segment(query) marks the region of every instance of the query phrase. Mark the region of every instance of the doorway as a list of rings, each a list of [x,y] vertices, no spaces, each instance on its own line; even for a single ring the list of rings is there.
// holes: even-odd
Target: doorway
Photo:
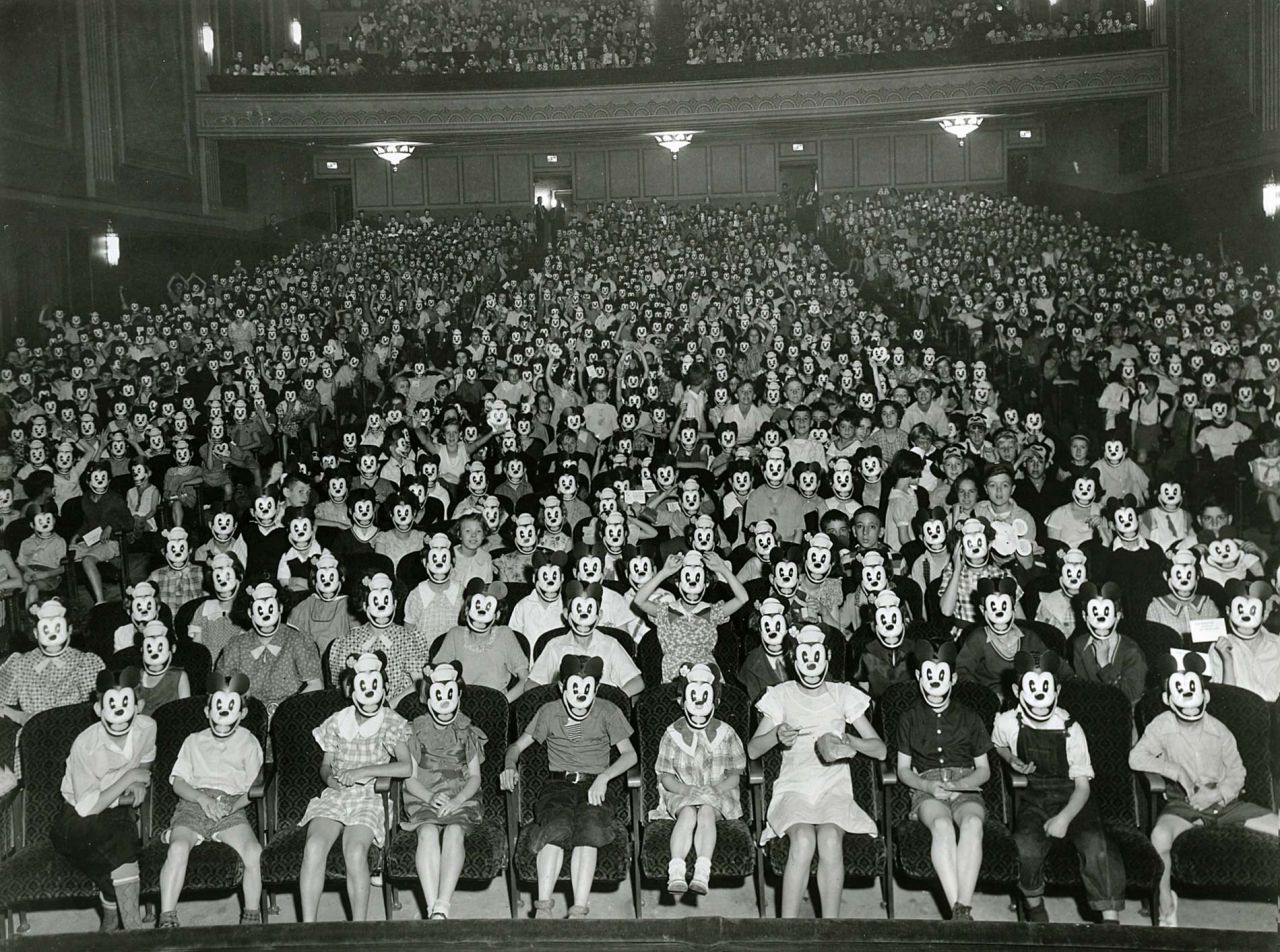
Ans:
[[[539,172],[533,182],[535,213],[535,222],[538,240],[541,245],[547,245],[555,233],[564,223],[573,200],[573,190],[572,173],[566,171],[553,173]]]
[[[1007,162],[1007,185],[1009,193],[1021,199],[1027,199],[1030,191],[1031,183],[1030,152],[1026,150],[1012,150],[1008,153]]]
[[[810,234],[816,229],[818,181],[818,163],[816,159],[787,161],[779,163],[779,180],[780,200],[786,214],[793,219],[802,231]]]
[[[347,181],[330,184],[329,196],[330,226],[332,231],[336,231],[354,218],[353,192],[351,183]]]

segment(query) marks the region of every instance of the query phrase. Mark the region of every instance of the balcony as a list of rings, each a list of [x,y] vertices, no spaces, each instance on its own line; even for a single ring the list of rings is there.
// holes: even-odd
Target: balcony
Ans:
[[[1169,91],[1168,49],[1150,46],[1150,33],[1139,32],[1058,41],[832,59],[697,66],[672,65],[578,72],[496,73],[461,76],[366,75],[346,77],[209,77],[210,91],[197,95],[197,132],[211,138],[296,138],[337,141],[366,137],[546,133],[633,133],[675,126],[731,131],[764,125],[917,118],[954,111],[1019,112],[1053,104],[1144,97]]]

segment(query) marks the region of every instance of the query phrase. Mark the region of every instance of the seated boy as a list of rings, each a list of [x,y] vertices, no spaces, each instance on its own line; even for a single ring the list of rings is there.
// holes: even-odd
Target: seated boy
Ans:
[[[94,712],[100,720],[80,733],[71,746],[62,783],[63,809],[49,833],[53,848],[98,885],[103,911],[102,931],[113,931],[121,925],[129,931],[144,928],[139,907],[140,876],[138,861],[141,848],[134,808],[144,800],[156,752],[156,722],[138,711],[135,694],[141,678],[137,668],[126,668],[119,672],[102,671],[98,674]]]
[[[1205,688],[1205,663],[1198,653],[1186,653],[1180,660],[1170,656],[1161,658],[1157,670],[1165,689],[1162,697],[1169,709],[1151,720],[1129,756],[1130,769],[1163,775],[1172,785],[1166,792],[1166,803],[1152,830],[1151,841],[1164,863],[1159,889],[1160,926],[1177,927],[1177,897],[1171,888],[1171,851],[1177,838],[1195,826],[1240,826],[1273,836],[1280,836],[1280,816],[1258,804],[1238,799],[1247,777],[1234,735],[1221,721],[1206,712],[1210,692]]]
[[[249,800],[249,791],[256,780],[264,760],[262,747],[252,732],[242,726],[248,707],[249,678],[238,672],[228,676],[212,671],[207,681],[205,710],[209,728],[186,736],[169,778],[179,801],[165,836],[170,846],[160,877],[161,904],[157,927],[162,928],[178,927],[177,903],[184,883],[191,851],[206,839],[228,844],[242,860],[244,909],[240,917],[240,924],[260,923],[261,870],[260,865],[261,846],[250,825],[245,810]]]
[[[605,668],[601,658],[568,654],[560,660],[558,680],[562,699],[545,703],[520,736],[507,750],[501,781],[503,790],[512,790],[519,781],[518,763],[521,753],[535,742],[546,744],[549,775],[534,810],[535,824],[530,837],[530,846],[537,856],[537,895],[534,918],[551,918],[554,910],[553,889],[563,866],[565,851],[571,851],[571,887],[574,903],[569,912],[569,918],[585,918],[588,914],[598,849],[612,843],[614,805],[608,800],[608,782],[624,773],[638,761],[630,739],[632,729],[625,714],[610,702],[595,697]],[[616,747],[619,757],[609,764],[609,748]]]
[[[1029,922],[1049,922],[1043,901],[1045,859],[1053,839],[1070,838],[1078,854],[1088,905],[1108,921],[1116,921],[1124,905],[1125,873],[1120,853],[1106,838],[1089,783],[1094,775],[1085,733],[1057,703],[1065,663],[1052,650],[1037,654],[1019,652],[1015,657],[1014,693],[1019,707],[996,715],[991,739],[998,755],[1029,780],[1016,814],[1014,837],[1020,857],[1020,883]]]

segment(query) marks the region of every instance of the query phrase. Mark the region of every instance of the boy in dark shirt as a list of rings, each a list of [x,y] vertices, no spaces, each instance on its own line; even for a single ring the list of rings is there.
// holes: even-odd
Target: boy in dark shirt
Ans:
[[[613,842],[613,806],[608,799],[608,784],[638,762],[630,738],[632,729],[624,714],[612,702],[595,698],[604,668],[602,658],[567,654],[561,661],[558,680],[562,697],[543,705],[517,740],[508,749],[501,778],[502,789],[511,791],[519,781],[518,761],[522,752],[535,743],[545,743],[550,774],[534,809],[535,821],[530,844],[537,856],[538,879],[534,918],[550,918],[555,908],[552,893],[567,851],[571,851],[571,886],[574,902],[569,911],[569,918],[585,918],[589,913],[589,900],[595,872],[598,849]],[[609,764],[609,749],[616,746],[619,756]]]

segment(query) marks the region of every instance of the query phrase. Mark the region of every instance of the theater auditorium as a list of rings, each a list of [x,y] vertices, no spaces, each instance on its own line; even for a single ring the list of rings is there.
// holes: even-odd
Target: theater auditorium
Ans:
[[[1263,950],[1277,941],[1280,843],[1280,0],[0,0],[0,945],[78,950],[711,949]]]

